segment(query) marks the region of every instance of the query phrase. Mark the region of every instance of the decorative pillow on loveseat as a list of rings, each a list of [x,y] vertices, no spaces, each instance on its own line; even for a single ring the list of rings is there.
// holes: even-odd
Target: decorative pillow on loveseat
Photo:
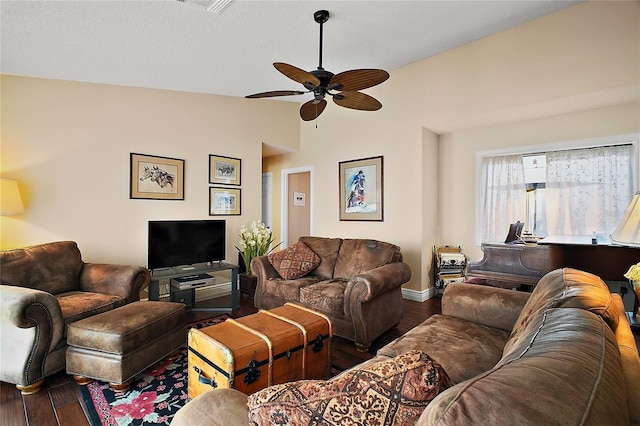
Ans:
[[[255,425],[295,425],[318,424],[329,425],[362,424],[398,425],[415,424],[428,403],[440,392],[453,385],[442,367],[423,352],[415,350],[400,355],[395,358],[379,362],[363,368],[350,370],[326,381],[316,380],[304,380],[268,387],[249,396],[248,403],[250,424]]]
[[[268,260],[283,279],[292,280],[302,277],[320,265],[321,260],[319,256],[314,252],[305,244],[301,242],[296,242],[295,244],[283,250],[268,255]]]

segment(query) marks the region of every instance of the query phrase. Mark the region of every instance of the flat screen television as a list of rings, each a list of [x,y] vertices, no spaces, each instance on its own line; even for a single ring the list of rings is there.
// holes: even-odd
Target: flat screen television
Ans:
[[[226,257],[226,220],[176,220],[172,221],[148,221],[148,268],[152,270],[156,269],[195,265],[201,263],[223,261]]]

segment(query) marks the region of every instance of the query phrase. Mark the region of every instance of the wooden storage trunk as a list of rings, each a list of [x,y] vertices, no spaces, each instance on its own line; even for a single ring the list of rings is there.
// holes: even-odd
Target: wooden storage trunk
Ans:
[[[330,321],[325,317],[303,308],[288,306],[284,306],[270,311],[262,311],[236,320],[229,319],[222,323],[201,329],[190,329],[188,336],[188,394],[191,399],[212,388],[234,388],[248,394],[253,393],[270,385],[303,379],[308,371],[314,378],[327,377],[330,358],[329,344],[332,333]],[[310,357],[307,344],[310,340],[319,350]],[[321,346],[315,339],[319,333],[323,337]],[[296,320],[288,319],[289,314],[295,316]],[[311,333],[306,329],[307,325],[311,328]],[[310,361],[315,365],[308,367]],[[323,324],[323,332],[319,323]]]
[[[302,332],[305,337],[304,362],[304,370],[303,377],[306,379],[326,379],[330,376],[331,354],[330,346],[333,333],[331,320],[328,317],[304,307],[291,303],[287,303],[283,306],[263,312],[289,322],[301,329]]]

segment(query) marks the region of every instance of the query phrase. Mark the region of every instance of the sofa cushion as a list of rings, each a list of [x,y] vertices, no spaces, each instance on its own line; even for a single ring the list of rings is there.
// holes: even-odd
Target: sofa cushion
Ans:
[[[362,239],[345,239],[341,245],[334,272],[333,277],[347,280],[359,274],[398,260],[400,259],[400,248],[395,245],[381,241]]]
[[[248,400],[250,423],[260,425],[286,424],[293,425],[321,424],[330,425],[361,424],[394,425],[414,424],[426,406],[438,393],[451,385],[444,369],[425,354],[419,351],[410,351],[400,356],[361,368],[352,369],[328,381],[306,380],[271,386],[249,396]]]
[[[483,424],[528,425],[629,425],[629,414],[626,404],[626,387],[621,385],[625,380],[614,334],[601,317],[582,309],[563,308],[559,309],[549,309],[532,320],[532,326],[523,333],[526,337],[506,351],[504,356],[493,369],[455,386],[442,393],[427,408],[417,424]]]
[[[319,282],[319,278],[311,276],[307,276],[292,280],[286,280],[279,278],[269,279],[263,282],[263,292],[286,300],[296,301],[300,300],[300,289],[306,286]]]
[[[304,305],[320,311],[342,315],[344,315],[344,297],[347,281],[343,280],[328,280],[305,286],[300,288],[300,302]]]
[[[459,383],[493,368],[502,356],[504,346],[508,339],[509,332],[455,317],[436,314],[392,342],[378,350],[378,354],[393,357],[412,349],[420,350],[430,354],[431,358],[442,365],[454,383]]]
[[[336,261],[342,242],[342,238],[328,238],[320,237],[304,236],[299,238],[299,241],[304,243],[320,257],[321,261],[319,266],[310,272],[311,275],[324,279],[331,279],[333,276]]]
[[[308,247],[305,243],[299,241],[285,249],[268,255],[268,260],[281,277],[287,280],[294,280],[303,276],[320,265],[320,257]]]
[[[528,323],[536,318],[549,308],[578,308],[590,311],[602,317],[614,331],[617,326],[619,317],[614,307],[611,293],[607,285],[596,275],[570,268],[564,268],[549,272],[539,281],[521,312],[515,324],[511,334],[511,338],[516,338],[520,332],[528,327]]]
[[[126,304],[126,300],[119,296],[97,293],[74,291],[55,295],[59,303],[62,314],[65,324],[69,324],[101,313],[106,312]]]
[[[41,290],[54,295],[60,293],[79,289],[79,279],[83,264],[80,252],[75,242],[69,241],[64,241],[44,244],[20,249],[1,251],[0,256],[0,262],[3,266],[0,270],[0,284],[25,287]]]

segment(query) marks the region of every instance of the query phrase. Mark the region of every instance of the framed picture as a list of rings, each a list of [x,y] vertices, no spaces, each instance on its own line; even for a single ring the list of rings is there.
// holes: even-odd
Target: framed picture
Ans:
[[[383,156],[339,162],[339,191],[340,197],[339,206],[340,210],[338,218],[342,221],[383,221]]]
[[[241,159],[213,155],[209,155],[209,183],[213,184],[236,185],[241,185]]]
[[[184,200],[184,160],[179,159],[155,156],[135,153],[130,153],[130,199],[137,199],[180,200]]]
[[[241,215],[241,189],[237,188],[222,188],[210,187],[209,200],[209,216],[224,215]]]

